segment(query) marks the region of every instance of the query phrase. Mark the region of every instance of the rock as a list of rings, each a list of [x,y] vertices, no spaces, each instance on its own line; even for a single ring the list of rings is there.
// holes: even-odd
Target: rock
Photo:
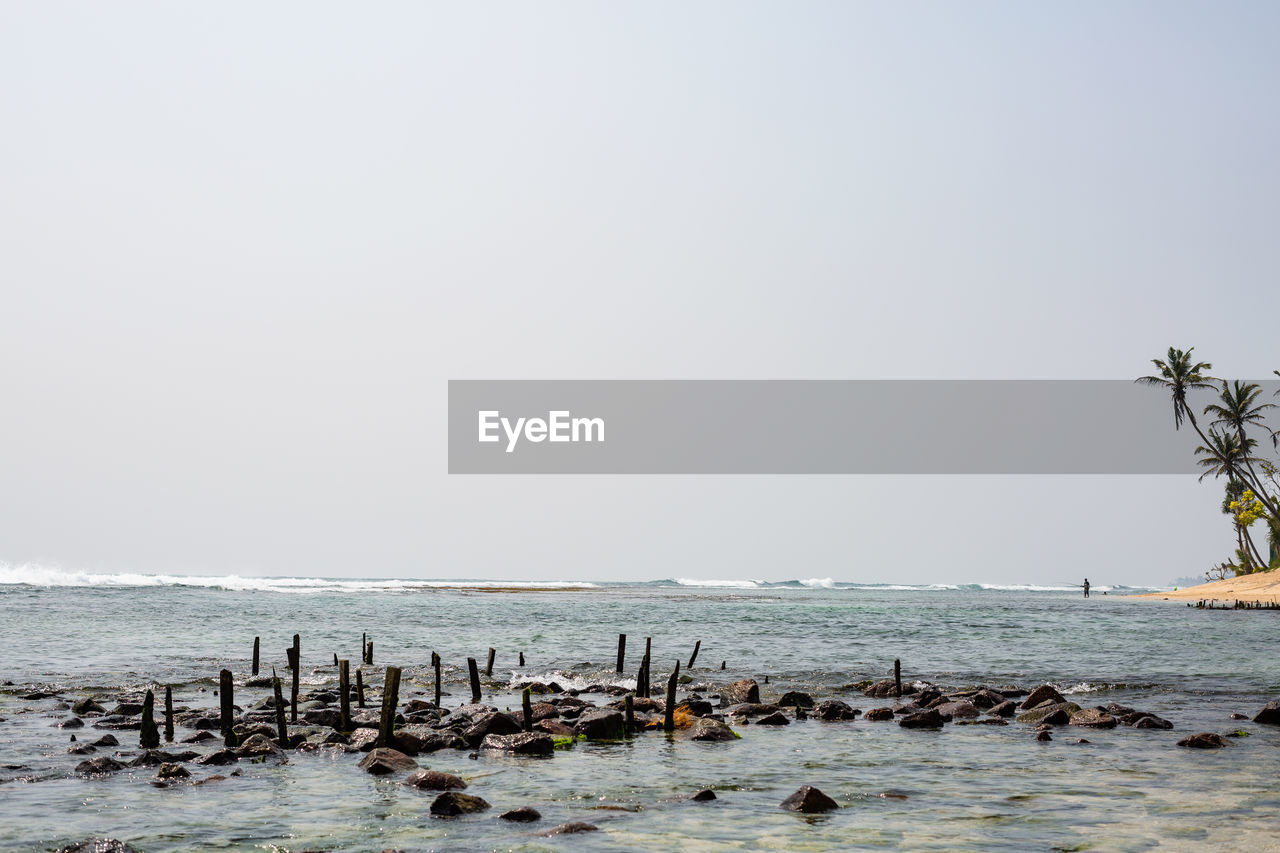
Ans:
[[[338,709],[328,708],[320,708],[306,711],[303,715],[303,720],[306,724],[313,725],[318,725],[336,729],[340,727],[341,723],[341,714]]]
[[[488,735],[508,735],[520,733],[522,729],[521,725],[510,715],[499,712],[495,712],[479,718],[463,733],[462,737],[472,747],[478,746]]]
[[[1253,722],[1262,724],[1273,725],[1280,725],[1280,700],[1275,700],[1268,703],[1263,708],[1253,719]]]
[[[165,763],[160,766],[156,775],[156,779],[172,779],[189,778],[191,774],[187,769],[176,763]]]
[[[558,825],[543,835],[550,836],[581,833],[598,831],[598,827],[592,824],[578,821],[574,821]]]
[[[239,758],[232,750],[226,749],[221,749],[199,758],[195,759],[195,763],[203,765],[220,766],[237,762]]]
[[[1017,716],[1017,721],[1025,723],[1046,723],[1054,725],[1061,725],[1069,722],[1071,715],[1081,710],[1080,706],[1069,702],[1049,703],[1040,705]]]
[[[544,720],[533,723],[533,730],[558,737],[571,737],[574,733],[574,729],[568,725],[557,720]]]
[[[1050,685],[1046,684],[1038,687],[1031,691],[1031,692],[1019,707],[1023,710],[1030,710],[1045,702],[1062,703],[1066,701],[1062,695],[1054,688]]]
[[[936,709],[928,709],[905,716],[899,720],[899,725],[904,728],[914,729],[925,728],[942,728],[946,721]]]
[[[1169,721],[1153,714],[1146,714],[1132,723],[1133,727],[1139,729],[1154,729],[1167,730],[1173,728],[1173,724]]]
[[[700,802],[713,801],[717,799],[717,797],[715,793],[709,789],[703,789],[690,796],[690,801]]]
[[[1177,742],[1177,746],[1184,747],[1202,749],[1213,749],[1225,747],[1230,743],[1223,737],[1215,733],[1202,732],[1185,737]]]
[[[403,780],[403,784],[422,790],[444,791],[466,789],[467,783],[457,776],[448,773],[426,769],[420,769],[411,773]]]
[[[698,699],[688,699],[677,705],[676,709],[677,713],[683,709],[692,716],[697,717],[708,716],[714,713],[714,709],[709,701]]]
[[[1245,720],[1249,718],[1246,715],[1234,712],[1229,715],[1229,719],[1236,720]]]
[[[545,702],[532,704],[531,708],[533,721],[536,722],[547,719],[553,719],[559,716],[559,710],[555,705]]]
[[[86,755],[96,753],[97,748],[91,745],[85,744],[79,744],[68,747],[68,754],[77,755]]]
[[[815,701],[808,693],[792,691],[784,694],[777,703],[780,707],[799,707],[807,709],[811,709],[815,707]]]
[[[84,727],[84,722],[78,717],[73,716],[57,721],[55,724],[56,727],[64,729],[76,729]]]
[[[868,721],[885,721],[892,720],[894,716],[893,709],[885,707],[871,709],[865,713],[864,719]]]
[[[181,743],[191,744],[198,743],[209,740],[215,740],[216,736],[207,730],[201,730],[181,739]]]
[[[763,725],[782,726],[790,724],[790,721],[782,711],[778,711],[765,716],[756,721],[756,725]]]
[[[57,853],[140,853],[137,849],[127,843],[110,838],[102,839],[88,839],[84,841],[64,846],[58,849]]]
[[[589,740],[616,740],[624,737],[624,717],[622,713],[611,709],[595,709],[584,713],[579,718],[573,729],[574,733],[583,735]]]
[[[359,762],[358,766],[373,775],[385,775],[410,771],[415,769],[419,766],[415,760],[396,749],[384,747],[374,749]]]
[[[499,815],[499,819],[514,822],[535,822],[541,819],[541,814],[534,808],[527,806],[522,806],[503,813]]]
[[[1117,724],[1116,719],[1108,713],[1095,708],[1090,708],[1078,711],[1070,715],[1068,721],[1070,725],[1090,728],[1105,729],[1115,728]]]
[[[816,788],[806,784],[779,804],[782,808],[803,813],[820,813],[840,808],[838,803]]]
[[[980,714],[979,710],[971,701],[949,701],[938,705],[934,708],[943,718],[948,720],[977,718]]]
[[[379,732],[375,729],[365,728],[358,728],[349,735],[349,744],[353,747],[361,751],[369,751],[377,740]]]
[[[997,717],[988,717],[981,719],[971,719],[956,721],[954,725],[961,726],[984,725],[993,726],[1008,726],[1007,720]]]
[[[483,811],[491,807],[489,803],[480,797],[464,794],[453,791],[448,791],[439,795],[432,803],[429,810],[431,815],[438,817],[451,817]]]
[[[1051,734],[1047,731],[1040,731],[1036,736],[1036,740],[1039,742],[1049,742],[1053,740]]]
[[[721,707],[745,703],[759,704],[760,700],[758,683],[753,679],[748,678],[733,682],[720,689],[720,703]]]
[[[865,695],[877,698],[889,698],[897,696],[897,691],[896,682],[892,679],[885,679],[876,681],[865,687],[863,691]],[[904,684],[903,693],[908,692]]]
[[[989,709],[989,713],[994,716],[1006,718],[1012,716],[1016,713],[1017,703],[1011,700],[1007,700]]]
[[[516,734],[504,735],[489,735],[485,737],[479,748],[491,750],[498,750],[521,755],[552,755],[554,748],[554,740],[551,735],[540,732],[521,732]]]
[[[1007,701],[1003,694],[985,688],[976,692],[971,696],[967,698],[980,710],[989,710]]]
[[[101,775],[123,769],[124,765],[108,756],[103,756],[83,761],[76,765],[75,773],[82,775]]]
[[[816,706],[812,716],[821,721],[843,721],[854,720],[861,712],[853,708],[843,701],[837,700],[827,700]]]
[[[114,735],[106,734],[94,741],[92,745],[101,747],[110,746],[116,746],[120,744],[118,740]]]
[[[736,740],[738,736],[723,722],[709,718],[697,718],[690,730],[690,739],[697,741],[729,741]]]
[[[272,755],[280,755],[284,752],[266,735],[259,733],[251,736],[238,745],[234,752],[240,757],[258,757]]]

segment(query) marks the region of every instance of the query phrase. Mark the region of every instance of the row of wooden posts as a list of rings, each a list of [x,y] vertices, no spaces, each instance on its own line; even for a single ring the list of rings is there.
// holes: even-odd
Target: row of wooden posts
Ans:
[[[387,746],[392,739],[402,668],[387,666],[385,672],[378,736],[375,746]],[[234,729],[234,684],[231,670],[224,669],[219,672],[220,728],[226,747],[236,747],[237,739]],[[635,728],[633,697],[650,698],[651,637],[647,637],[634,692],[624,695],[625,726],[628,733]],[[339,676],[340,731],[351,731],[349,660],[334,657]],[[141,748],[157,748],[161,742],[154,718],[154,693],[148,689],[144,699],[140,737]],[[300,635],[294,634],[292,644],[286,651],[292,678],[289,722],[297,724],[300,663]],[[273,701],[278,739],[282,745],[289,743],[281,680],[272,668]],[[667,681],[663,730],[673,732],[676,689],[681,666],[678,659]],[[479,703],[482,697],[479,669],[476,658],[467,658],[472,703]],[[166,686],[164,738],[168,743],[174,740],[174,716],[171,686]],[[439,709],[442,695],[442,658],[433,650],[431,662],[434,673],[434,704]],[[533,728],[531,692],[527,686],[522,692],[522,728],[527,732]],[[622,673],[625,665],[626,634],[619,634],[616,673]],[[359,708],[365,708],[365,690],[361,671],[357,667],[355,690]],[[364,664],[373,665],[373,645],[365,633],[362,637],[362,659]],[[260,667],[260,637],[254,637],[252,672],[256,677]],[[902,696],[900,659],[894,659],[895,694]],[[488,648],[485,676],[491,678],[496,652],[495,648]],[[685,668],[692,668],[700,650],[700,639],[696,644]],[[524,666],[524,653],[519,652],[519,663]],[[726,662],[722,661],[720,669],[725,670]]]

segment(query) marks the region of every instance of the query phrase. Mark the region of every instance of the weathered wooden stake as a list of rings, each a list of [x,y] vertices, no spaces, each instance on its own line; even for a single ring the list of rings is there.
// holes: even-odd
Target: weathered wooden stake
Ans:
[[[292,650],[293,665],[296,670],[300,667],[300,636],[296,633],[293,637]]]
[[[680,663],[677,661],[674,669],[668,680],[665,706],[664,727],[664,731],[669,732],[674,731],[674,716],[676,692],[676,687],[680,670]]]
[[[617,657],[616,666],[616,673],[621,674],[624,670],[626,643],[626,634],[620,633],[618,639]]]
[[[297,724],[297,718],[300,677],[300,637],[296,633],[293,638],[293,651],[294,665],[292,671],[291,700],[290,723]]]
[[[334,653],[333,656],[334,665],[336,668],[339,664],[339,659],[336,653]]]
[[[366,707],[365,700],[365,693],[361,670],[357,667],[356,674],[356,687],[358,707],[362,709]]]
[[[166,686],[165,691],[165,738],[166,742],[172,742],[174,739],[174,715],[171,686]]]
[[[519,661],[518,665],[521,667],[525,667],[525,656],[522,650],[519,654]]]
[[[252,675],[257,676],[259,673],[260,647],[260,637],[255,637],[254,639],[252,661]]]
[[[373,666],[373,641],[368,641],[365,652],[365,664]]]
[[[345,733],[352,731],[351,725],[350,700],[349,660],[341,658],[338,662],[339,672],[341,731]]]
[[[624,696],[625,730],[628,735],[635,731],[635,722],[634,713],[633,694],[629,693]]]
[[[722,661],[722,663],[720,669],[722,671],[726,669],[726,661]]]
[[[685,669],[692,669],[700,650],[700,640],[695,642],[695,647]]]
[[[492,673],[495,656],[495,648],[489,648],[487,662],[485,670],[485,677],[492,677]]]
[[[901,673],[901,666],[900,659],[895,659],[894,665],[895,695],[900,698],[902,694]]]
[[[366,662],[367,652],[367,633],[362,633],[362,644],[361,659],[360,657],[362,663]]]
[[[533,719],[533,715],[529,688],[525,688],[522,692],[523,730],[527,732],[532,731]]]
[[[237,744],[233,727],[234,721],[233,686],[232,674],[230,670],[222,669],[220,673],[220,724],[225,746],[233,749]]]
[[[390,746],[393,734],[401,672],[399,667],[387,666],[385,674],[379,731],[375,746],[380,747]]]
[[[288,737],[281,682],[273,668],[272,680],[274,699],[274,707],[279,745],[283,748],[288,748]]]
[[[649,665],[649,658],[647,652],[641,662],[637,676],[636,695],[642,698],[647,698],[649,690],[649,675],[648,671]]]
[[[472,692],[472,703],[477,703],[481,701],[481,689],[477,664],[475,658],[468,658],[468,664],[471,690]]]
[[[152,690],[147,690],[144,699],[141,721],[139,745],[142,749],[153,749],[159,747],[160,741],[159,733],[154,718],[154,696]]]
[[[441,708],[442,686],[442,660],[439,655],[433,652],[434,684],[434,702],[437,708]]]

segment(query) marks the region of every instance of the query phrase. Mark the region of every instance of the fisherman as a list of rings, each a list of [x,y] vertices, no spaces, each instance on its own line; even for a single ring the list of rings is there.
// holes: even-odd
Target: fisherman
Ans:
[[[1088,598],[1090,594],[1090,583],[1086,577],[1084,580],[1083,587],[1084,597]]]

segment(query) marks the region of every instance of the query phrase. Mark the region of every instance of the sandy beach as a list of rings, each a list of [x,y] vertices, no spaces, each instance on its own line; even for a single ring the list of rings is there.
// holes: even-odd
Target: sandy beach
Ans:
[[[1255,602],[1280,602],[1280,570],[1269,571],[1211,582],[1172,591],[1149,593],[1133,597],[1155,599],[1240,601]]]

